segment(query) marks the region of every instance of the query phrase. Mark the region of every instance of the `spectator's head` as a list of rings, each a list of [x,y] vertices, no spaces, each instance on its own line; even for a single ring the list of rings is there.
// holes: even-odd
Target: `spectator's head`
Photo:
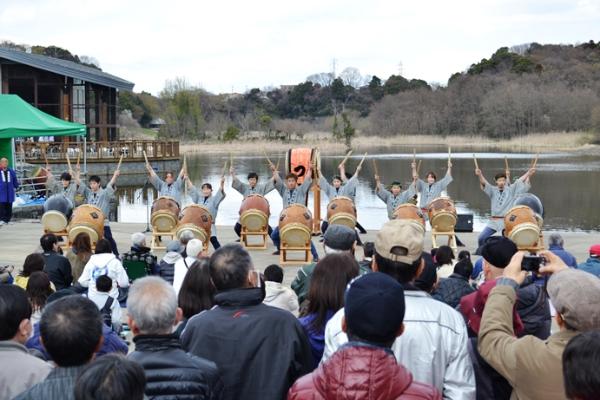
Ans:
[[[373,257],[374,251],[374,242],[369,242],[364,242],[363,245],[363,253],[364,259],[370,259]]]
[[[589,249],[589,256],[592,258],[600,258],[600,244],[595,244],[597,245],[592,245]]]
[[[438,282],[437,267],[432,263],[425,263],[421,273],[419,274],[414,283],[416,287],[425,292],[430,293],[434,292],[437,287]]]
[[[563,373],[565,392],[567,398],[577,400],[597,400],[600,392],[600,374],[597,369],[600,356],[600,331],[596,330],[582,333],[572,338],[568,343],[563,352],[562,359]]]
[[[166,247],[166,251],[167,253],[170,252],[181,253],[182,249],[181,243],[177,240],[173,240],[169,241]]]
[[[582,332],[600,329],[600,309],[597,304],[600,304],[600,279],[593,275],[583,271],[575,269],[567,269],[551,275],[547,285],[547,290],[550,300],[557,312],[556,319],[558,326],[562,329],[567,329]]]
[[[279,265],[273,264],[267,267],[264,271],[264,275],[265,281],[269,281],[278,283],[282,283],[283,281],[284,275],[284,271]]]
[[[495,174],[495,182],[498,188],[502,190],[505,186],[507,181],[507,178],[506,173],[502,172]]]
[[[26,290],[27,296],[32,306],[32,310],[42,310],[45,306],[49,296],[55,291],[51,288],[51,284],[48,275],[42,271],[36,271],[31,274],[28,280]]]
[[[107,275],[101,275],[96,278],[95,284],[96,282],[96,288],[98,292],[107,293],[111,291],[113,284],[113,282],[111,278]]]
[[[454,268],[454,273],[459,275],[468,280],[471,276],[473,272],[473,266],[470,260],[471,259],[463,259],[458,261]]]
[[[458,259],[459,261],[465,259],[471,260],[471,255],[469,251],[467,250],[461,250],[458,254]]]
[[[100,188],[101,180],[101,178],[100,177],[96,175],[92,175],[91,177],[90,175],[89,181],[90,189],[95,192],[96,191]]]
[[[395,196],[399,195],[402,189],[402,184],[400,183],[401,182],[395,181],[391,183],[390,189],[391,193]]]
[[[78,257],[83,256],[87,256],[92,254],[92,249],[90,236],[86,232],[82,232],[77,234],[74,240],[72,245],[72,249],[74,250]]]
[[[50,252],[54,252],[58,251],[58,239],[55,234],[50,233],[48,233],[43,235],[40,239],[40,244],[42,248],[42,249],[45,253]]]
[[[488,238],[481,249],[481,253],[483,260],[483,270],[486,282],[488,281],[496,279],[503,275],[503,271],[510,262],[515,253],[518,251],[517,246],[510,239],[500,236],[493,236]]]
[[[232,289],[237,289],[251,287],[258,287],[259,283],[250,255],[243,247],[237,244],[229,244],[221,247],[212,254],[209,266],[210,274],[214,285],[219,292]]]
[[[188,257],[197,258],[199,258],[203,250],[203,244],[201,240],[197,239],[192,239],[187,243],[186,248],[186,253]]]
[[[173,183],[175,180],[174,173],[171,171],[166,171],[165,176],[165,182],[169,185],[173,184]]]
[[[189,241],[195,238],[194,233],[189,230],[184,230],[179,237],[179,240],[183,248],[185,249]]]
[[[208,197],[212,195],[212,193],[213,189],[211,184],[209,183],[204,183],[201,187],[201,188],[203,195],[203,196]]]
[[[128,359],[122,355],[112,354],[108,354],[99,358],[88,365],[82,370],[75,384],[74,392],[76,400],[119,400],[123,399],[140,400],[144,398],[146,379],[143,368],[137,363]]]
[[[356,279],[349,285],[345,295],[344,318],[342,322],[342,329],[347,333],[350,340],[367,342],[390,347],[396,338],[402,334],[404,329],[403,322],[405,311],[404,291],[401,285],[391,277],[384,274],[375,272],[367,274]]]
[[[436,182],[437,181],[437,177],[435,173],[433,171],[429,171],[426,176],[427,182],[428,184],[432,184]]]
[[[40,323],[40,331],[42,344],[55,363],[60,367],[80,366],[85,364],[91,360],[94,354],[100,347],[102,343],[102,320],[100,312],[95,303],[85,297],[78,295],[70,295],[47,304],[42,315]]]
[[[103,238],[103,239],[98,240],[96,244],[95,254],[108,254],[112,253],[112,249],[109,241],[108,240]]]
[[[214,297],[216,290],[211,280],[209,268],[209,258],[201,258],[193,263],[188,270],[182,283],[178,296],[178,303],[183,313],[183,318],[189,318],[203,311],[211,308],[214,304]]]
[[[448,246],[444,245],[438,248],[435,254],[435,260],[437,265],[440,266],[449,264],[453,264],[452,263],[455,257],[452,248]]]
[[[297,175],[293,173],[290,173],[286,175],[286,185],[289,190],[295,189],[297,186],[298,181],[298,177]]]
[[[29,339],[32,329],[30,320],[32,312],[32,308],[28,300],[25,290],[15,285],[2,284],[0,287],[0,341],[13,340],[23,344]]]
[[[175,291],[171,285],[163,279],[158,277],[145,277],[136,280],[129,289],[127,304],[128,316],[128,323],[134,335],[144,334],[145,335],[165,335],[171,333],[175,324],[181,320],[182,310],[178,308],[177,299]]]
[[[332,178],[332,184],[335,189],[340,188],[342,184],[342,180],[341,176],[337,175]]]
[[[8,165],[8,159],[6,158],[1,158],[0,161],[0,169],[4,170],[7,169]]]
[[[256,185],[258,181],[258,174],[255,172],[250,172],[247,176],[248,182],[250,186],[250,187],[254,188]]]
[[[324,250],[326,254],[340,253],[344,252],[353,254],[356,244],[356,232],[352,229],[340,224],[330,224],[323,237]]]
[[[409,283],[414,281],[421,273],[425,265],[422,255],[424,236],[424,227],[416,221],[401,219],[387,221],[377,235],[375,242],[375,252],[373,266],[373,270],[389,275],[401,283]]]
[[[344,295],[347,284],[359,274],[359,267],[354,257],[347,253],[342,253],[338,254],[328,254],[318,262],[313,272],[310,282],[310,286],[307,298],[309,302],[305,315],[315,314],[309,326],[309,330],[316,332],[323,330],[327,321],[328,314],[336,312],[344,306]]]
[[[22,271],[20,275],[24,277],[28,277],[34,272],[39,271],[43,271],[45,264],[45,260],[41,253],[32,253],[26,257],[24,262]]]
[[[146,238],[144,233],[140,232],[136,232],[131,235],[131,241],[133,246],[136,247],[146,247]]]
[[[564,246],[564,240],[561,234],[557,233],[552,233],[549,238],[548,245],[551,247],[556,247],[563,248]]]
[[[63,172],[60,177],[61,182],[63,187],[65,188],[68,187],[71,182],[72,178],[71,174],[67,172]]]

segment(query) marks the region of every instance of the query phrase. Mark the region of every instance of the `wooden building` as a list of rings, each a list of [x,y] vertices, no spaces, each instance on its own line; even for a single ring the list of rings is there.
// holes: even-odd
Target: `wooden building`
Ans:
[[[65,120],[86,124],[88,142],[110,142],[119,140],[118,113],[118,90],[132,91],[134,84],[130,82],[97,69],[69,61],[0,47],[0,94],[16,94],[32,105],[49,114]],[[55,141],[75,140],[72,137],[55,138]]]

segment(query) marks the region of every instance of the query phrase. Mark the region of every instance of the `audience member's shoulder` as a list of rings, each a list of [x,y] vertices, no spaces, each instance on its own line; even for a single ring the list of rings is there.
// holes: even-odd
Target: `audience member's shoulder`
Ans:
[[[202,369],[205,373],[212,374],[218,374],[219,372],[218,366],[214,362],[204,358],[194,355],[190,353],[186,353],[186,356],[190,362],[191,366],[192,364],[194,368]]]
[[[428,295],[427,296],[423,296],[421,301],[423,306],[427,308],[428,312],[436,314],[442,320],[457,322],[463,324],[464,324],[464,320],[461,314],[456,310],[445,303],[435,299]]]

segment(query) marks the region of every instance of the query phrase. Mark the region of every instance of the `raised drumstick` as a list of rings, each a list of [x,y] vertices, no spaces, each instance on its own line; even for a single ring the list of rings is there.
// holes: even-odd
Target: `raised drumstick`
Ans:
[[[71,171],[72,171],[72,168],[68,152],[68,148],[67,151],[65,153],[66,159],[68,166],[68,170]]]
[[[448,159],[450,162],[451,158],[451,148],[449,145],[448,150]]]
[[[144,149],[143,154],[145,161],[146,165],[150,165],[149,161],[148,160],[147,155],[145,151]]]
[[[539,153],[537,153],[535,159],[533,161],[531,169],[532,168],[536,168],[539,157]]]
[[[121,154],[118,164],[116,169],[119,170],[120,170],[120,166],[121,166],[124,154]]]
[[[359,163],[357,167],[357,168],[361,168],[363,163],[365,160],[368,153],[366,151],[365,154],[364,153],[363,157]]]
[[[350,151],[348,151],[346,155],[342,161],[339,165],[340,166],[346,165],[345,164],[349,158],[350,156],[353,152],[351,149]]]
[[[508,171],[509,171],[509,166],[507,157],[505,155],[505,170]]]
[[[475,166],[476,169],[479,170],[478,162],[475,156],[475,154],[473,154],[473,158]]]
[[[379,176],[378,169],[376,162],[376,161],[374,158],[372,161],[373,165],[374,173],[376,176]]]

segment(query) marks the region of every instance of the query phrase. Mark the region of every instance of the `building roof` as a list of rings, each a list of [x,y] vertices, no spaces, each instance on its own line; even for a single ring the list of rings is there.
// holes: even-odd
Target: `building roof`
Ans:
[[[0,57],[11,61],[58,74],[105,86],[131,91],[135,84],[123,79],[99,70],[79,64],[74,62],[51,57],[0,47]]]

